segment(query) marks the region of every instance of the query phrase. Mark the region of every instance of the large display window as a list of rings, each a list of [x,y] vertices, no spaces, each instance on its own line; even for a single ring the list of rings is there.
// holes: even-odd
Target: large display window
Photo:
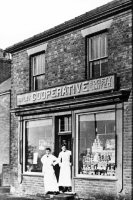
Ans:
[[[79,174],[85,176],[87,175],[92,176],[105,176],[114,177],[116,173],[116,142],[116,125],[115,112],[113,111],[107,111],[109,112],[89,113],[79,114],[77,117],[78,128],[77,133],[78,131],[77,138],[78,155],[77,160],[77,174]]]
[[[54,146],[53,140],[54,142],[53,133],[53,123],[51,118],[47,119],[26,121],[25,124],[24,144],[24,171],[27,172],[42,172],[42,167],[41,158],[45,151],[45,147],[49,147],[53,152]]]

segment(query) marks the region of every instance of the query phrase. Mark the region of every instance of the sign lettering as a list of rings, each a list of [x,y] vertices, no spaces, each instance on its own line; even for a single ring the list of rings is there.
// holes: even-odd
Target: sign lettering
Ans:
[[[70,97],[88,94],[105,91],[115,89],[115,77],[114,75],[110,75],[110,76],[103,77],[96,79],[91,80],[87,80],[82,82],[75,83],[63,86],[56,87],[42,90],[35,92],[28,93],[22,94],[17,95],[17,106],[18,106],[35,103],[48,101],[53,100]]]

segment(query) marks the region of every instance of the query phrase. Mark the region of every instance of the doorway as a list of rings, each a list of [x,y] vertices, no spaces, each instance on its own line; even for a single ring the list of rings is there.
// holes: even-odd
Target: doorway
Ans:
[[[57,158],[60,152],[61,152],[61,148],[62,144],[65,144],[68,150],[72,151],[72,130],[71,115],[67,115],[63,116],[59,116],[55,118],[55,155]],[[59,171],[60,169],[58,165],[56,165],[55,168],[55,173],[58,181],[59,177]]]

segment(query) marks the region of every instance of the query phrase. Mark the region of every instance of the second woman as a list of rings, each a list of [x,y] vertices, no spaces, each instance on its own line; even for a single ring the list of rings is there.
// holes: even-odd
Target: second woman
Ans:
[[[64,143],[62,146],[62,151],[60,152],[58,157],[59,161],[60,170],[59,179],[59,187],[60,191],[64,192],[68,192],[66,191],[70,192],[71,190],[71,164],[70,159],[71,155],[71,151],[67,150],[66,146]]]

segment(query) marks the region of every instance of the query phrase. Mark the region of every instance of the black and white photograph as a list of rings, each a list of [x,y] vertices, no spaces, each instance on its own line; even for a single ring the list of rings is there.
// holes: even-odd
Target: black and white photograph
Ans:
[[[19,0],[0,0],[0,96],[0,200],[122,200],[133,200],[133,65],[132,60],[133,56],[132,25],[133,18],[132,14],[133,0]]]

